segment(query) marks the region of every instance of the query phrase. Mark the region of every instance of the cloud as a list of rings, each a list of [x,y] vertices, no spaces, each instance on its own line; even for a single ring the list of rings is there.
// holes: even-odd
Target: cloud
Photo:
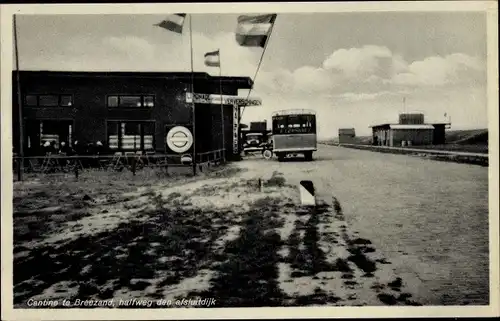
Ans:
[[[323,69],[339,73],[348,78],[353,79],[361,79],[373,76],[377,76],[386,77],[392,68],[392,64],[393,56],[391,52],[388,48],[378,46],[368,45],[360,48],[340,49],[332,53],[323,63]]]
[[[334,51],[320,64],[316,66],[307,65],[293,70],[277,69],[265,64],[261,66],[254,90],[264,93],[295,95],[313,94],[327,96],[346,93],[371,94],[403,87],[412,88],[435,86],[450,86],[464,84],[479,84],[485,81],[485,63],[479,59],[459,52],[442,57],[438,56],[428,57],[418,61],[408,62],[400,55],[383,46],[366,45],[358,48],[345,48]],[[137,70],[190,71],[190,48],[189,37],[176,34],[158,28],[148,39],[135,36],[110,36],[100,39],[82,35],[66,43],[60,48],[53,48],[54,53],[45,55],[43,50],[38,52],[26,50],[29,54],[27,66],[37,69],[70,70],[119,70],[128,71]],[[195,71],[203,71],[217,76],[220,69],[205,66],[203,56],[207,51],[221,50],[222,75],[254,77],[263,49],[242,47],[237,44],[231,32],[219,33],[211,36],[194,32],[193,37],[193,62]]]
[[[459,53],[455,53],[444,57],[439,56],[429,57],[423,60],[414,62],[409,65],[406,71],[398,74],[393,78],[393,83],[398,85],[421,86],[441,86],[458,84],[463,83],[479,82],[485,78],[484,65],[477,57],[471,57],[467,55]]]
[[[383,118],[397,117],[403,96],[407,97],[407,104],[430,115],[455,114],[454,122],[466,123],[473,120],[478,124],[485,121],[484,117],[475,115],[484,111],[484,98],[480,92],[467,95],[474,88],[482,89],[486,80],[485,62],[479,58],[460,53],[429,57],[416,61],[406,61],[404,57],[383,46],[366,45],[356,48],[337,49],[316,65],[306,65],[292,70],[261,64],[252,95],[262,98],[264,106],[247,109],[243,121],[269,119],[273,111],[291,108],[304,108],[316,110],[322,120],[319,131],[322,136],[332,136],[336,127],[355,127],[362,131],[369,131],[368,126]],[[159,28],[147,38],[124,36],[94,38],[84,35],[50,48],[42,50],[21,50],[25,55],[21,61],[23,69],[73,70],[158,71],[190,71],[190,48],[189,37],[170,33]],[[193,33],[193,55],[195,71],[203,71],[215,76],[219,75],[219,69],[205,66],[203,54],[220,48],[223,75],[254,77],[262,52],[262,48],[247,48],[239,46],[234,39],[234,34],[227,32],[209,36],[199,33]],[[240,95],[246,95],[247,91],[242,90]]]
[[[459,53],[452,54],[444,57],[435,56],[408,63],[401,55],[394,53],[386,47],[368,45],[359,48],[339,49],[328,56],[320,66],[303,66],[294,70],[273,70],[268,67],[265,71],[261,68],[253,93],[268,97],[282,95],[286,102],[281,106],[291,106],[306,97],[309,106],[316,104],[320,106],[319,99],[339,101],[336,108],[341,108],[343,103],[358,102],[367,102],[394,97],[401,101],[402,97],[413,93],[425,95],[425,91],[434,90],[440,90],[444,92],[465,86],[479,87],[484,84],[486,76],[484,70],[485,63],[478,58]]]

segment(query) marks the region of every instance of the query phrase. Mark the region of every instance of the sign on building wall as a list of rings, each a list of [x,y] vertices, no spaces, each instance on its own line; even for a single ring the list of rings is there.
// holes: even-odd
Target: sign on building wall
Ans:
[[[254,97],[248,99],[243,97],[235,96],[222,95],[222,103],[227,105],[250,106],[258,106],[262,105],[262,99]],[[204,94],[194,93],[194,103],[203,104],[221,104],[221,95],[209,94]],[[188,92],[186,95],[186,103],[193,103],[193,94]]]
[[[239,106],[237,105],[233,105],[233,153],[235,154],[239,154]]]
[[[180,153],[185,152],[190,149],[193,143],[193,137],[190,130],[183,126],[176,126],[169,130],[166,139],[167,144],[170,149],[175,152]]]
[[[165,137],[166,148],[171,151],[175,153],[184,153],[191,149],[193,145],[194,141],[192,133],[190,129],[185,126],[168,125],[165,129],[167,133]]]

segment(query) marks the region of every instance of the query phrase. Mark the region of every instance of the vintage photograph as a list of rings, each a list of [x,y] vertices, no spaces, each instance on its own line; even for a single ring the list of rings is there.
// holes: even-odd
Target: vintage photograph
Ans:
[[[12,304],[15,309],[137,309],[299,307],[379,307],[492,306],[492,302],[490,252],[498,244],[490,244],[491,216],[489,181],[492,146],[488,113],[488,21],[486,9],[426,11],[341,11],[306,8],[302,11],[261,7],[246,11],[236,5],[228,12],[195,12],[167,8],[137,13],[71,9],[60,12],[13,11],[2,15],[2,45],[12,42],[10,62],[2,65],[2,206],[12,203],[12,223],[1,230],[12,229]]]

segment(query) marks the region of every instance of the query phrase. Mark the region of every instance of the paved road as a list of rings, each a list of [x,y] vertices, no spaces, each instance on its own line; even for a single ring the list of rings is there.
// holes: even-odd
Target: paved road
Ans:
[[[378,251],[382,252],[394,264],[394,272],[404,277],[428,304],[446,305],[463,304],[488,304],[489,281],[488,244],[488,168],[472,165],[433,161],[409,156],[389,154],[320,145],[313,162],[293,161],[289,162],[267,161],[258,158],[245,160],[238,165],[251,169],[248,175],[269,175],[274,171],[283,172],[288,182],[296,183],[305,178],[314,182],[318,192],[318,198],[331,201],[333,195],[340,201],[347,222],[352,230],[358,231],[360,236],[371,240]]]
[[[481,157],[488,157],[489,153],[479,153],[467,152],[443,150],[436,150],[421,148],[411,148],[407,147],[403,148],[399,147],[381,146],[362,145],[358,144],[342,144],[348,146],[357,146],[362,147],[377,148],[381,150],[393,150],[408,151],[422,153],[427,153],[441,155],[455,155],[460,156]]]

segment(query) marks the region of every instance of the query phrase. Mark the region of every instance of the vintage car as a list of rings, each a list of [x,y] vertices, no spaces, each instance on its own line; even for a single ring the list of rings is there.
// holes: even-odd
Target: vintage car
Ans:
[[[244,154],[247,154],[253,152],[258,152],[263,150],[263,146],[261,146],[264,141],[264,135],[261,133],[247,133],[243,144],[243,150]]]

